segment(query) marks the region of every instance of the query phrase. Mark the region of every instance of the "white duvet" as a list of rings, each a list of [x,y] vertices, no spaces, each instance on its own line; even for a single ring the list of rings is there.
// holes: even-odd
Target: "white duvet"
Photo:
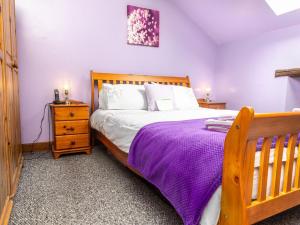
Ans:
[[[92,115],[90,119],[92,127],[102,133],[120,149],[128,154],[131,143],[139,130],[144,126],[152,123],[166,121],[176,121],[194,119],[212,118],[216,117],[231,116],[236,116],[239,111],[223,110],[219,110],[200,108],[196,110],[174,111],[159,111],[151,112],[144,110],[96,110]],[[221,185],[215,192],[211,198],[205,209],[200,222],[201,225],[215,225],[217,224],[220,212],[221,190]],[[258,178],[260,154],[256,152],[255,167],[252,198],[255,199],[257,194]],[[268,187],[270,187],[271,181],[272,165],[274,158],[274,150],[271,150],[270,157],[269,176]],[[295,157],[298,152],[296,148]],[[282,160],[285,160],[285,153]],[[283,166],[282,170],[284,170]]]

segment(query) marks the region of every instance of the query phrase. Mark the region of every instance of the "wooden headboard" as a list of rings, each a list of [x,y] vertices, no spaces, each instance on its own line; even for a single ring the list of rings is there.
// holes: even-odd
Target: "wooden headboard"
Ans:
[[[188,76],[183,77],[169,76],[153,76],[141,75],[123,74],[101,73],[91,71],[91,104],[92,112],[94,112],[96,108],[96,104],[95,100],[98,99],[98,94],[102,87],[103,82],[104,83],[119,84],[133,84],[138,85],[143,84],[146,82],[155,82],[161,84],[172,85],[176,85],[190,87],[190,81]]]

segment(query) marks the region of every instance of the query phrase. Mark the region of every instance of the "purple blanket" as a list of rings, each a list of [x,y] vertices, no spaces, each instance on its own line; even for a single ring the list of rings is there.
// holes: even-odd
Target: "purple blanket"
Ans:
[[[163,122],[150,124],[142,128],[137,134],[131,145],[128,161],[131,166],[137,170],[151,183],[157,187],[173,206],[181,217],[185,225],[198,225],[205,207],[213,194],[221,183],[222,177],[222,168],[223,162],[224,144],[226,133],[205,130],[204,119],[198,119],[192,120],[173,122]]]

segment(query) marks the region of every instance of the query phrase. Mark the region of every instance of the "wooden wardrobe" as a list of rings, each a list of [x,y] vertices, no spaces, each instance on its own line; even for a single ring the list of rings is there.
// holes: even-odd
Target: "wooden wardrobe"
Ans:
[[[8,223],[9,218],[12,207],[13,198],[16,192],[23,161],[21,145],[20,120],[19,93],[18,64],[17,58],[16,39],[15,0],[0,0],[0,63],[1,67],[0,72],[0,225],[3,225]]]

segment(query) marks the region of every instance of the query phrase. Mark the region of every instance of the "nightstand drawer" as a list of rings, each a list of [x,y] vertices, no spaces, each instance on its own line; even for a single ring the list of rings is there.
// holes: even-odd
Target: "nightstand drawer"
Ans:
[[[211,105],[207,106],[207,108],[214,109],[225,109],[225,105],[221,104],[214,104],[216,105]]]
[[[89,125],[88,120],[79,120],[77,121],[61,121],[55,122],[55,134],[58,135],[62,135],[79,134],[87,134],[89,131]]]
[[[199,99],[198,102],[199,106],[204,108],[217,109],[225,109],[226,107],[226,103],[222,102],[206,102],[201,99]]]
[[[90,146],[89,134],[80,134],[78,135],[72,135],[60,136],[56,136],[56,148],[57,150],[66,149],[70,149],[77,148],[86,147]]]
[[[89,108],[87,107],[58,107],[54,109],[55,120],[80,120],[89,119]]]

